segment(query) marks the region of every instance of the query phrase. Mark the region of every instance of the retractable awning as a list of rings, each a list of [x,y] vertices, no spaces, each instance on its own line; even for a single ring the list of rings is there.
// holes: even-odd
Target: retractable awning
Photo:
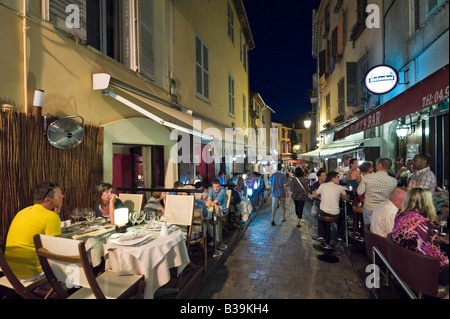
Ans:
[[[364,142],[364,140],[357,140],[355,141],[347,141],[335,142],[322,146],[317,149],[310,152],[298,155],[298,159],[302,159],[319,162],[321,157],[326,157],[341,153],[355,149],[360,147]]]
[[[109,74],[94,74],[94,90],[102,90],[105,94],[164,126],[199,137],[206,141],[227,141],[227,137],[230,143],[233,143],[233,136],[228,136],[226,133],[225,127],[203,120],[192,115],[192,112],[186,111],[182,111],[182,106],[177,106],[156,96],[153,96],[134,88],[128,87],[118,81],[111,81]],[[246,144],[245,136],[239,136],[244,141],[240,144]]]

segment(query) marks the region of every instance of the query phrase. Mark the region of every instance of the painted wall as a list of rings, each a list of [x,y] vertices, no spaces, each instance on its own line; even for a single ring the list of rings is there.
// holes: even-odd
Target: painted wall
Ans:
[[[173,40],[174,52],[180,52],[173,57],[173,69],[177,78],[178,102],[187,108],[213,119],[226,127],[232,127],[233,121],[236,128],[246,129],[248,124],[244,124],[242,108],[243,104],[243,96],[249,97],[248,75],[240,59],[240,27],[234,8],[234,44],[227,34],[227,1],[215,1],[201,0],[191,1],[175,0],[173,16],[174,23],[173,32]],[[209,89],[210,97],[208,102],[196,96],[196,55],[196,33],[205,42],[208,48],[209,68]],[[228,96],[228,73],[233,76],[235,83],[235,116],[229,115]],[[248,123],[248,119],[244,122]]]

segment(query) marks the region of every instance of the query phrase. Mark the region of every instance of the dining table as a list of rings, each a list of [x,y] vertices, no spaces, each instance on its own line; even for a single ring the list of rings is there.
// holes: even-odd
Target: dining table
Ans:
[[[144,299],[153,299],[156,290],[170,281],[171,277],[170,268],[176,268],[178,277],[190,261],[185,240],[185,236],[179,227],[170,224],[164,225],[165,222],[157,222],[156,228],[146,224],[132,227],[129,227],[125,233],[117,233],[110,236],[104,246],[105,258],[105,268],[115,271],[120,275],[137,274],[144,275],[146,283],[144,291]]]
[[[190,261],[185,241],[185,236],[179,227],[168,222],[155,221],[128,227],[125,232],[116,232],[116,227],[107,221],[100,218],[91,223],[84,222],[62,227],[62,237],[70,238],[84,241],[88,255],[93,267],[100,265],[104,259],[106,269],[111,269],[121,275],[127,275],[131,274],[144,275],[146,283],[144,291],[144,299],[153,299],[156,290],[170,281],[171,277],[170,268],[176,268],[178,277]]]

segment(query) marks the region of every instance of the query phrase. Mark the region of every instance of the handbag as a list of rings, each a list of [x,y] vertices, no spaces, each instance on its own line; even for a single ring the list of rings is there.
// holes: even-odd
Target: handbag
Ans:
[[[302,184],[296,176],[295,178],[305,192],[308,197],[308,192],[307,192]]]

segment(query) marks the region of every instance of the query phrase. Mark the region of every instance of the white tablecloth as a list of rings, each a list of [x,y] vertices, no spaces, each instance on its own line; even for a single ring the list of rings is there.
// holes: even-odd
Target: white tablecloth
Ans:
[[[148,299],[152,299],[156,290],[168,282],[171,277],[170,272],[170,268],[177,267],[177,275],[180,274],[190,261],[185,242],[185,238],[180,229],[178,228],[167,236],[159,237],[144,245],[140,246],[128,246],[113,244],[110,238],[104,246],[106,264],[105,265],[106,269],[112,269],[122,275],[133,274],[145,275],[146,284],[144,292],[144,298]]]

